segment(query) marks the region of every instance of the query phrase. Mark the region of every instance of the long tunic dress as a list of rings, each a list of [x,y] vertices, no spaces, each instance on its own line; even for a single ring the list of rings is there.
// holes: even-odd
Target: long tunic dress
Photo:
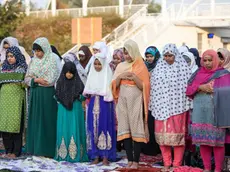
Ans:
[[[88,155],[90,159],[101,158],[107,157],[110,160],[115,161],[116,159],[116,138],[115,121],[114,106],[113,102],[105,102],[103,96],[93,96],[95,97],[91,97],[88,109],[87,120],[87,143]]]
[[[28,122],[27,137],[26,148],[27,152],[32,154],[35,155],[41,156],[54,157],[55,155],[56,136],[57,114],[57,104],[54,98],[55,92],[54,87],[44,87],[40,86],[36,83],[34,83],[34,79],[31,80],[30,97],[29,115]]]
[[[57,133],[56,154],[56,159],[60,161],[77,162],[84,162],[88,161],[87,151],[86,146],[86,134],[85,127],[84,112],[82,107],[82,103],[78,100],[76,100],[73,105],[73,109],[71,110],[67,110],[60,102],[58,105],[58,110],[57,129]]]

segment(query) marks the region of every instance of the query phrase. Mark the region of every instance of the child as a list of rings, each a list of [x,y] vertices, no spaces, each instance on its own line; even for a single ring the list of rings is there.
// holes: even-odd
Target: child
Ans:
[[[56,155],[56,159],[60,161],[79,162],[83,162],[88,161],[87,153],[86,148],[86,137],[84,117],[84,112],[82,106],[83,96],[81,95],[83,91],[84,86],[79,76],[74,63],[72,62],[66,62],[63,67],[62,72],[57,82],[56,93],[56,98],[59,103],[58,106],[57,132],[57,141],[56,145],[57,149]]]
[[[111,81],[112,77],[112,71],[106,59],[106,53],[98,53],[94,55],[93,63],[90,70],[87,80],[84,92],[83,94],[91,96],[87,114],[87,141],[88,155],[90,160],[94,160],[91,164],[95,164],[99,163],[99,158],[103,158],[103,165],[109,165],[108,160],[115,161],[116,157],[116,142],[115,121],[114,106],[113,102],[113,98],[110,86]]]
[[[1,83],[0,92],[0,131],[2,132],[3,142],[5,149],[7,158],[15,158],[20,156],[22,147],[22,139],[23,127],[25,116],[26,111],[25,90],[22,83],[24,81],[24,77],[27,69],[27,65],[24,57],[18,47],[12,46],[7,49],[6,54],[6,59],[3,63],[0,74],[0,85]]]
[[[123,53],[123,50],[121,49],[116,49],[115,51],[114,49],[113,55],[113,59],[110,63],[110,66],[113,72],[114,72],[118,64],[125,61]]]

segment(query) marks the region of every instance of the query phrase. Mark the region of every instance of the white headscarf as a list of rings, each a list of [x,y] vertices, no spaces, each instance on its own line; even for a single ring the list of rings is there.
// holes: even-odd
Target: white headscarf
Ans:
[[[13,37],[7,37],[3,39],[0,46],[0,63],[3,63],[6,58],[6,49],[4,49],[4,42],[7,42],[8,43],[10,47],[14,46],[18,47],[23,55],[25,56],[27,64],[29,64],[30,60],[31,59],[29,55],[25,50],[23,47],[19,46],[19,43],[17,39]]]
[[[92,59],[93,59],[90,69],[87,79],[87,80],[83,94],[84,95],[88,95],[86,94],[93,95],[97,95],[104,96],[104,101],[111,102],[109,101],[113,101],[113,97],[111,88],[111,84],[113,73],[109,65],[108,59],[108,48],[104,43],[104,47],[100,46],[106,51],[102,51],[101,52],[94,55]],[[97,58],[100,62],[102,66],[102,70],[99,72],[96,71],[94,66],[94,62]],[[105,53],[103,54],[102,52],[103,52]]]
[[[184,45],[180,47],[178,48],[180,49],[178,49],[181,55],[183,55],[185,52],[189,52],[189,49]]]
[[[183,56],[187,56],[191,61],[191,62],[190,66],[189,66],[193,74],[198,68],[198,66],[196,64],[195,58],[193,54],[189,52],[185,52],[184,54],[183,52]]]
[[[180,54],[177,49],[175,44],[167,44],[164,48],[162,55],[168,53],[172,54],[176,57],[174,63],[170,65],[162,58],[159,60],[154,70],[151,75],[150,83],[151,83],[150,99],[150,103],[149,108],[152,112],[152,114],[156,120],[165,120],[171,117],[171,116],[178,115],[189,110],[190,106],[190,102],[186,95],[187,83],[191,75],[191,71],[183,57]]]

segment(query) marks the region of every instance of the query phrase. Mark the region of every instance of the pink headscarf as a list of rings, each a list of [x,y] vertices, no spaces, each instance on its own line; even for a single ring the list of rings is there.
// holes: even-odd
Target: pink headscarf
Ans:
[[[224,68],[219,68],[219,60],[217,52],[213,50],[206,50],[203,54],[201,60],[201,66],[202,66],[198,72],[196,74],[194,78],[192,78],[192,82],[190,79],[190,83],[189,83],[187,88],[186,95],[190,97],[191,98],[193,98],[194,95],[197,91],[200,85],[207,83],[211,76],[218,70]],[[207,55],[211,56],[213,61],[213,66],[211,70],[209,70],[204,67],[204,63],[203,60],[206,55],[207,57]]]
[[[227,49],[223,48],[219,48],[217,51],[218,53],[222,53],[220,54],[222,55],[224,59],[224,64],[223,62],[222,67],[228,70],[229,72],[230,70],[230,53]]]

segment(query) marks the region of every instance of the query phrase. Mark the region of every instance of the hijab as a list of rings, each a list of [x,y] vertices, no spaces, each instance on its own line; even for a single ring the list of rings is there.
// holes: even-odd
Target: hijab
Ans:
[[[79,100],[82,93],[84,89],[84,86],[79,76],[75,65],[73,62],[69,61],[64,64],[61,74],[57,82],[56,86],[56,90],[55,95],[57,99],[66,109],[71,110],[72,110],[74,101],[78,99]],[[69,72],[73,74],[73,78],[71,79],[67,79],[66,77],[66,73]]]
[[[207,83],[208,81],[213,75],[216,71],[220,69],[219,66],[219,62],[218,53],[217,55],[216,51],[209,49],[211,50],[206,50],[203,54],[201,60],[201,66],[202,66],[197,73],[194,74],[190,79],[188,83],[189,84],[186,92],[187,96],[191,97],[189,98],[193,98],[193,97],[200,85]],[[210,70],[206,69],[203,64],[203,60],[206,55],[207,57],[207,55],[211,56],[213,60],[213,68]]]
[[[222,55],[224,59],[224,63],[222,64],[222,68],[223,67],[229,71],[230,71],[230,51],[226,50],[228,49],[223,48],[219,48],[217,51],[217,53],[220,53]]]
[[[189,51],[190,52],[194,55],[197,66],[200,67],[201,65],[200,64],[201,58],[200,58],[198,50],[195,48],[190,48]]]
[[[159,60],[160,56],[160,53],[158,49],[154,46],[151,46],[147,48],[145,52],[145,57],[147,54],[151,54],[154,58],[154,61],[151,63],[150,63],[146,61],[145,62],[146,67],[147,67],[149,72],[150,72],[154,69],[156,65],[158,60]]]
[[[10,72],[14,71],[18,68],[20,68],[20,70],[24,73],[26,72],[27,68],[27,66],[24,55],[23,55],[18,47],[15,46],[9,47],[6,52],[6,56],[9,53],[13,54],[14,58],[15,56],[16,62],[15,64],[9,64],[8,59],[7,61],[7,57],[3,63],[2,67],[2,71],[5,72]]]
[[[101,51],[101,52],[94,55],[93,59],[88,76],[83,95],[87,95],[87,94],[91,95],[95,95],[104,96],[104,101],[111,102],[109,101],[113,101],[112,91],[111,90],[111,86],[110,88],[113,73],[109,65],[109,62],[106,60],[108,59],[106,51]],[[102,66],[102,67],[101,71],[97,72],[95,69],[94,64],[95,59],[99,60]],[[108,47],[104,44],[105,47],[100,47],[104,50],[108,49]]]
[[[62,59],[62,57],[55,46],[51,45],[52,52],[56,54],[59,58],[61,61]]]
[[[86,67],[89,61],[92,56],[92,54],[90,50],[87,46],[81,46],[79,50],[79,52],[82,51],[84,53],[85,57],[84,61],[81,61],[80,59],[80,63],[84,69]]]
[[[184,53],[189,51],[188,47],[184,45],[180,46],[182,47],[178,47],[180,48],[178,49],[180,54],[183,55]]]
[[[41,47],[43,52],[44,52],[44,56],[40,59],[41,58],[36,57],[36,55],[32,58],[27,75],[28,75],[31,77],[43,78],[48,81],[48,82],[50,85],[54,85],[54,84],[58,78],[59,74],[59,71],[54,53],[52,53],[51,47],[47,38],[44,37],[40,37],[35,40],[33,44],[37,44]]]
[[[164,58],[161,58],[158,62],[151,75],[150,84],[151,82],[150,101],[150,105],[149,107],[152,113],[156,120],[165,120],[173,116],[181,114],[189,110],[190,106],[190,102],[185,93],[187,86],[187,82],[191,75],[191,71],[186,62],[179,52],[175,44],[167,44],[164,48],[162,54],[164,55],[168,53],[173,54],[175,58],[174,63],[170,65],[166,62]]]
[[[184,58],[189,58],[190,62],[190,66],[189,66],[193,74],[198,68],[198,66],[196,64],[195,58],[193,54],[190,52],[185,52],[183,55]]]
[[[77,68],[77,70],[78,74],[82,81],[85,86],[87,78],[87,73],[80,63],[77,57],[74,53],[69,52],[69,53],[64,56],[63,58],[65,62],[65,63],[69,61],[74,63],[76,68]]]
[[[116,56],[122,61],[120,62],[124,62],[125,61],[123,51],[123,49],[121,48],[119,49],[114,50],[113,55],[113,57]],[[118,64],[115,64],[113,60],[110,62],[110,66],[113,72],[114,71],[115,71],[116,68]]]

